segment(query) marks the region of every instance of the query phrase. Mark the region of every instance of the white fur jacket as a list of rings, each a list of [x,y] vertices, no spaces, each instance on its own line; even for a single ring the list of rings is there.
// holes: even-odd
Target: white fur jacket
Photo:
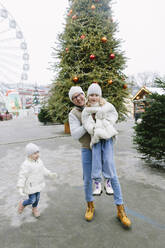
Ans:
[[[98,143],[100,139],[108,139],[118,134],[118,133],[114,127],[114,125],[116,122],[118,118],[118,114],[115,108],[111,103],[107,102],[102,106],[99,106],[85,107],[82,113],[82,123],[84,127],[91,136],[91,142],[90,146],[92,147],[93,144]],[[91,114],[95,114],[95,121],[94,119]]]
[[[44,166],[42,161],[39,159],[36,161],[31,160],[27,158],[23,163],[21,166],[18,179],[17,186],[19,188],[23,188],[23,192],[26,194],[32,194],[38,192],[40,192],[45,186],[45,182],[44,177],[46,176],[50,176],[54,173],[52,173]]]

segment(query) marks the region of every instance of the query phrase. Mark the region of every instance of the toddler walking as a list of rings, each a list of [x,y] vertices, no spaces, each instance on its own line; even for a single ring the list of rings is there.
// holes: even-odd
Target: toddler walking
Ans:
[[[28,195],[28,199],[19,202],[18,212],[21,214],[26,206],[28,205],[32,205],[32,213],[37,219],[40,215],[40,214],[37,207],[40,199],[40,193],[45,186],[45,182],[44,177],[46,176],[50,176],[50,177],[55,179],[57,178],[57,174],[55,172],[53,173],[45,167],[42,161],[39,157],[39,147],[33,143],[29,143],[25,148],[27,157],[21,166],[19,173],[19,175],[17,185],[19,192],[21,196],[25,196]]]
[[[85,107],[82,113],[82,122],[84,127],[91,136],[91,141],[90,145],[92,149],[92,177],[94,180],[95,189],[94,190],[94,195],[100,195],[102,191],[101,188],[101,172],[105,179],[105,185],[106,193],[108,193],[110,183],[111,183],[114,195],[114,200],[117,207],[117,215],[119,219],[125,226],[129,227],[131,224],[131,222],[126,215],[123,204],[123,200],[120,185],[116,171],[113,156],[113,138],[117,133],[116,128],[115,130],[114,125],[118,118],[118,114],[114,106],[103,98],[101,89],[99,85],[94,83],[89,86],[87,93],[87,102]]]

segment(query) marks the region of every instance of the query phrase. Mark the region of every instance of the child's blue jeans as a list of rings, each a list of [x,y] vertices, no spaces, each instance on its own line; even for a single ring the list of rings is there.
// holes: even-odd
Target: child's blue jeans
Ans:
[[[109,179],[110,179],[111,183],[114,193],[114,200],[116,205],[124,204],[123,203],[123,202],[121,190],[120,185],[117,174],[114,161],[113,154],[113,142],[112,137],[111,139],[105,140],[100,140],[100,142],[93,145],[92,148],[92,179],[96,180],[97,181],[101,181],[101,174],[103,174],[104,178]]]
[[[40,197],[40,192],[37,192],[33,194],[29,194],[29,199],[25,200],[24,200],[22,204],[24,205],[22,206],[32,205],[33,209],[35,207],[37,207]]]

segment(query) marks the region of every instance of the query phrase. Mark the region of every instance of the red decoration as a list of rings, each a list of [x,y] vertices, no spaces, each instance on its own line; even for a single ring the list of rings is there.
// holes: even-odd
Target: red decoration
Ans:
[[[76,76],[72,78],[74,79],[73,80],[75,83],[78,82],[79,78]]]
[[[85,38],[85,35],[81,35],[80,38],[83,39]]]
[[[72,13],[72,9],[71,9],[68,14],[69,17]]]
[[[72,20],[76,20],[77,18],[77,16],[75,14],[73,17],[72,15]]]
[[[65,48],[66,52],[70,51],[69,50],[69,48]]]
[[[125,90],[127,88],[127,84],[124,84],[123,87]]]
[[[115,54],[111,53],[109,57],[111,58],[109,59],[114,59],[115,58]]]
[[[95,0],[95,2],[99,2],[99,0]]]
[[[90,57],[91,60],[93,60],[97,57],[93,54],[91,54]]]
[[[101,40],[104,44],[105,43],[107,42],[107,38],[106,37],[102,37]]]
[[[112,80],[108,80],[108,84],[112,84],[114,82]]]
[[[95,8],[95,5],[92,5],[91,8],[93,10],[95,10],[96,6]]]

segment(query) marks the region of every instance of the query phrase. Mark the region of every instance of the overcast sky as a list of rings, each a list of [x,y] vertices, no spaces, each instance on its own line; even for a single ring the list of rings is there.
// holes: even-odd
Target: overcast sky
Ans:
[[[118,37],[125,41],[122,45],[122,49],[128,58],[126,73],[131,75],[146,71],[155,72],[159,73],[161,75],[165,75],[165,30],[164,26],[165,22],[165,17],[164,13],[165,7],[165,0],[114,0],[115,4],[113,6],[114,16],[114,20],[119,23],[119,30]],[[57,37],[57,34],[61,32],[63,27],[64,19],[68,5],[68,0],[0,0],[0,1],[15,19],[22,31],[27,42],[30,56],[30,65],[29,78],[28,82],[36,82],[39,84],[49,84],[53,78],[53,73],[47,69],[51,60],[51,52]]]

